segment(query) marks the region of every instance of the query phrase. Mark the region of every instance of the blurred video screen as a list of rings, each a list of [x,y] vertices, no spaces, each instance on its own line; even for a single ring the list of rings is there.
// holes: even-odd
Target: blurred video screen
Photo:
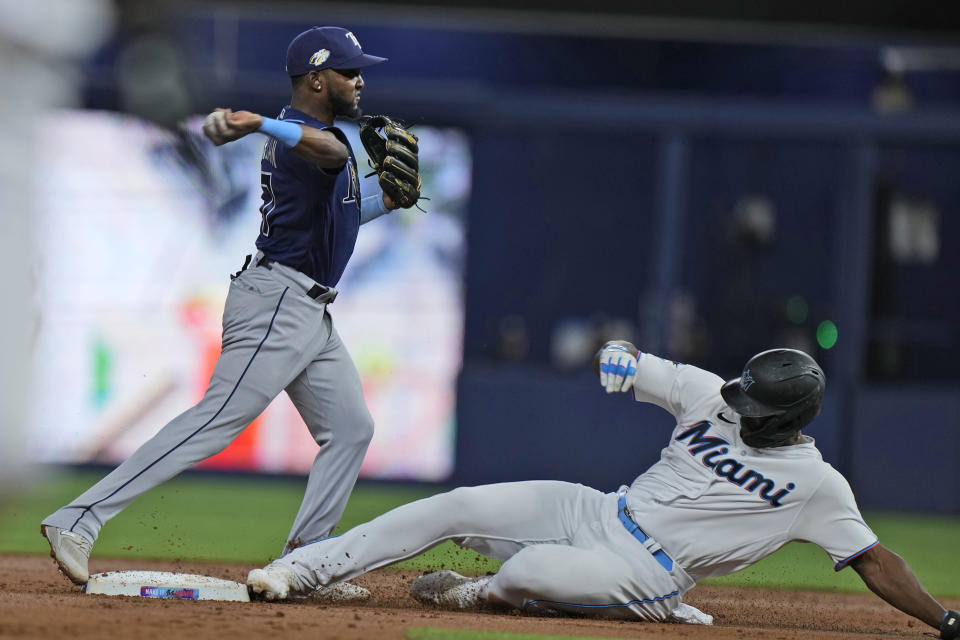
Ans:
[[[63,463],[119,463],[171,419],[201,399],[220,351],[221,315],[230,279],[254,248],[260,224],[260,157],[266,137],[256,134],[217,148],[200,135],[201,117],[172,132],[121,114],[77,110],[58,113],[56,127],[48,127],[35,175],[39,183],[37,305],[40,321],[37,333],[29,449],[34,461]],[[362,477],[432,481],[447,478],[453,469],[455,380],[461,364],[463,323],[462,282],[466,207],[472,182],[469,141],[462,131],[418,126],[425,213],[414,210],[393,213],[362,226],[354,255],[338,287],[341,294],[329,310],[361,374],[366,399],[377,426],[361,472]],[[284,473],[307,473],[318,448],[289,399],[282,393],[228,448],[199,467]],[[367,160],[353,123],[339,125],[351,140],[361,174],[367,173]],[[364,195],[378,192],[375,176],[361,182]]]

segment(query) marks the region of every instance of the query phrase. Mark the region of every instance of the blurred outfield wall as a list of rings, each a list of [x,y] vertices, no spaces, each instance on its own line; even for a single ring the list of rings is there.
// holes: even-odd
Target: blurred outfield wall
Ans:
[[[430,124],[455,125],[469,137],[474,170],[468,215],[463,369],[457,384],[457,449],[452,481],[466,483],[551,476],[609,488],[628,481],[656,458],[668,432],[665,414],[604,396],[585,369],[594,346],[611,335],[632,337],[644,349],[734,376],[749,354],[778,344],[808,349],[825,365],[830,384],[824,414],[812,430],[827,458],[850,477],[865,506],[960,511],[960,479],[949,471],[960,451],[957,360],[960,348],[960,194],[960,83],[954,70],[936,69],[906,75],[892,84],[881,62],[886,46],[929,46],[922,34],[896,38],[825,36],[789,39],[678,39],[621,29],[611,38],[584,24],[584,33],[491,21],[412,19],[402,28],[389,28],[344,6],[312,14],[290,11],[279,18],[247,10],[197,8],[173,21],[188,66],[194,111],[225,105],[275,113],[288,93],[281,55],[290,37],[320,20],[352,27],[367,50],[392,60],[365,73],[364,106],[369,113],[386,112]],[[85,96],[89,107],[116,108],[123,100],[110,75],[121,41],[89,63]],[[925,497],[905,488],[932,484],[947,490]]]

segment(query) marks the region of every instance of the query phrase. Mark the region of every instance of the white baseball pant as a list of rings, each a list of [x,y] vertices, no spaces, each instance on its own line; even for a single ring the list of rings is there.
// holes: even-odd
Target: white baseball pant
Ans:
[[[500,570],[484,588],[481,596],[492,603],[503,603],[522,609],[539,606],[587,615],[667,621],[694,582],[676,563],[668,572],[618,518],[617,493],[606,494],[581,485],[555,481],[532,481],[461,488],[401,506],[340,536],[301,547],[274,562],[293,570],[307,590],[328,585],[418,554],[446,540],[504,562]]]

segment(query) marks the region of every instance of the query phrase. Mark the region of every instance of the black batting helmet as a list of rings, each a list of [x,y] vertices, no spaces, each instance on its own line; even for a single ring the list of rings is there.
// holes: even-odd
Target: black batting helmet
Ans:
[[[740,415],[750,420],[741,420],[741,436],[748,445],[757,447],[776,446],[791,437],[819,414],[825,387],[825,377],[821,368],[813,358],[804,352],[792,349],[773,349],[756,354],[746,364],[741,376],[728,381],[721,387],[721,394],[727,404]]]

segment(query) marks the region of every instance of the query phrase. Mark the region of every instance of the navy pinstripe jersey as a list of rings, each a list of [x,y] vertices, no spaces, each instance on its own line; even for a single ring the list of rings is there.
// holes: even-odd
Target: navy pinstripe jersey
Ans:
[[[342,170],[324,170],[297,156],[292,150],[273,138],[268,138],[261,158],[262,216],[260,233],[255,245],[266,257],[295,268],[321,284],[332,287],[336,286],[354,250],[360,223],[360,204],[357,165],[350,145],[343,132],[287,105],[279,114],[278,119],[330,130],[349,149],[349,158]]]

